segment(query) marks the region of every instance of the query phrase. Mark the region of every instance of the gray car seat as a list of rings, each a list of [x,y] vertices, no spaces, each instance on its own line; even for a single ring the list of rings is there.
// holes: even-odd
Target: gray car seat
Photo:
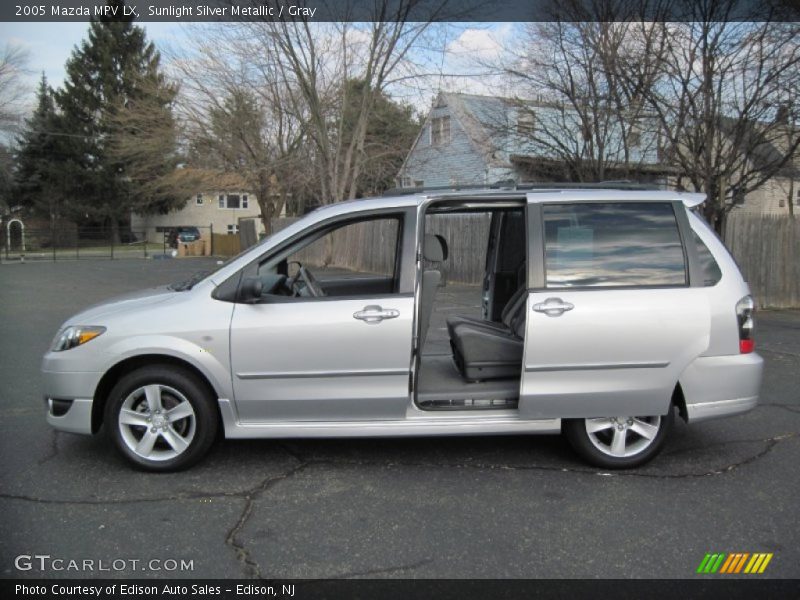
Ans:
[[[451,346],[455,363],[462,375],[470,381],[520,377],[522,364],[527,301],[528,295],[527,289],[523,287],[514,294],[504,310],[502,323],[482,321],[455,323],[452,329]]]
[[[436,268],[427,268],[423,271],[422,280],[422,287],[420,299],[420,339],[419,348],[422,349],[426,339],[433,307],[434,298],[442,278],[441,271]],[[447,243],[441,235],[425,234],[423,248],[423,256],[428,262],[440,263],[447,259],[448,253]]]
[[[464,323],[504,329],[508,327],[512,309],[514,308],[519,296],[526,287],[526,263],[523,261],[517,269],[517,290],[506,303],[501,313],[500,322],[491,321],[476,317],[472,317],[456,315],[448,317],[446,321],[449,336],[452,344],[454,333],[454,328],[459,324]]]

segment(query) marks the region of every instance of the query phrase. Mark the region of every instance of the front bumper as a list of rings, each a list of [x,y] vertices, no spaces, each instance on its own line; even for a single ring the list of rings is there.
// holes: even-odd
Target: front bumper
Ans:
[[[92,399],[76,399],[72,400],[68,409],[63,415],[55,416],[50,396],[46,397],[45,401],[47,413],[46,420],[51,426],[60,431],[82,434],[92,434]]]
[[[61,431],[84,434],[92,434],[92,407],[94,392],[103,373],[89,372],[62,372],[43,370],[42,374],[47,422],[53,427]],[[65,412],[63,408],[67,403],[68,407]]]

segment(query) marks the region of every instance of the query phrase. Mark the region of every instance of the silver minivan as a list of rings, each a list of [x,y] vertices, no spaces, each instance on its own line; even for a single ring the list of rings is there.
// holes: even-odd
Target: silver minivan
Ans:
[[[121,453],[140,468],[161,472],[188,467],[204,455],[221,432],[227,438],[356,437],[562,433],[587,462],[603,468],[631,468],[652,459],[663,447],[676,412],[688,423],[742,413],[757,405],[763,365],[753,345],[753,299],[731,255],[694,209],[705,200],[702,195],[639,189],[535,189],[432,191],[340,203],[320,208],[208,273],[182,283],[125,296],[91,308],[69,319],[57,334],[42,366],[48,423],[62,431],[91,434],[104,427]],[[473,268],[482,284],[474,302],[452,303],[440,311],[443,284],[455,268]],[[461,219],[461,229],[445,226],[449,220]]]

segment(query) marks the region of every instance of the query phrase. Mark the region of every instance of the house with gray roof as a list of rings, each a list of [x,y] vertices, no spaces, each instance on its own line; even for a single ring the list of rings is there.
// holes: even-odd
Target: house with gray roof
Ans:
[[[540,101],[525,102],[499,97],[439,92],[420,132],[398,174],[398,186],[408,187],[493,184],[500,181],[551,182],[575,181],[575,164],[570,164],[570,157],[580,160],[599,153],[590,145],[602,142],[606,180],[633,179],[642,182],[665,183],[673,169],[662,164],[657,131],[642,119],[626,124],[621,119],[619,128],[609,127],[602,134],[602,140],[598,140],[597,130],[587,134],[585,119],[570,109]]]
[[[604,155],[604,181],[631,180],[667,187],[676,182],[678,171],[666,163],[656,122],[641,113],[634,119],[608,119],[604,126],[586,132],[586,116],[559,105],[540,101],[522,101],[499,97],[439,92],[418,136],[398,173],[397,187],[421,187],[487,185],[503,182],[558,182],[577,181],[576,172],[599,154]],[[762,214],[789,214],[790,208],[800,213],[800,157],[796,157],[762,186],[736,202],[735,211]],[[750,160],[770,164],[776,149],[765,142],[750,153]],[[601,153],[593,144],[602,143]]]

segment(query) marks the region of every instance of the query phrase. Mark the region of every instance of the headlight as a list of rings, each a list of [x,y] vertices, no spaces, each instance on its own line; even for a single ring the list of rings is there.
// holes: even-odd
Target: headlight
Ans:
[[[57,352],[67,350],[79,346],[88,342],[97,337],[106,331],[106,327],[94,326],[69,326],[61,331],[54,340],[50,351]]]

